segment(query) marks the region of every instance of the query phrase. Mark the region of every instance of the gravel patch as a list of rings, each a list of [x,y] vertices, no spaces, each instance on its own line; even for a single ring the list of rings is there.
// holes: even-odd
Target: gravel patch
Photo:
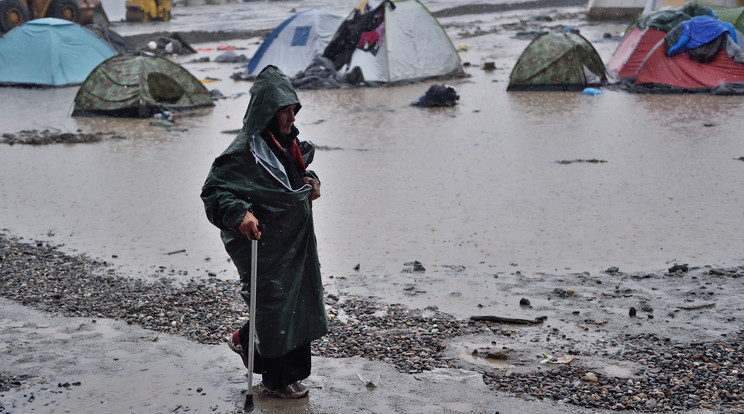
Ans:
[[[647,412],[664,412],[697,409],[732,412],[744,412],[744,330],[722,335],[719,340],[687,344],[654,333],[636,334],[617,333],[581,349],[567,349],[566,353],[581,358],[623,362],[631,361],[641,367],[629,378],[606,375],[582,363],[547,365],[547,369],[521,373],[484,367],[475,368],[447,354],[448,341],[466,335],[487,334],[495,340],[516,335],[509,325],[487,321],[459,320],[432,307],[424,310],[409,309],[399,304],[382,304],[359,297],[341,297],[329,294],[326,298],[331,332],[313,344],[313,355],[333,358],[357,356],[393,364],[399,372],[414,374],[438,368],[465,368],[480,372],[490,389],[518,396],[555,400],[584,407]],[[156,331],[183,336],[198,343],[218,344],[247,318],[245,306],[239,296],[239,283],[215,278],[193,279],[183,282],[156,275],[150,280],[132,278],[120,275],[106,262],[94,260],[83,255],[73,256],[62,253],[54,246],[40,242],[30,242],[0,233],[0,295],[27,306],[65,316],[120,319]],[[28,379],[0,375],[0,391],[22,386]],[[559,330],[537,325],[547,333],[546,341],[560,342]]]

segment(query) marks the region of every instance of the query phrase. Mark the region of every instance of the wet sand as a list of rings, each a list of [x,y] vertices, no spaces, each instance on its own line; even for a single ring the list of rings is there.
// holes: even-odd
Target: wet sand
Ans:
[[[581,7],[467,15],[455,7],[441,21],[456,45],[467,44],[468,79],[450,80],[462,97],[457,108],[424,111],[407,107],[430,83],[364,90],[301,92],[304,107],[297,125],[322,148],[314,166],[324,179],[323,203],[317,203],[316,218],[333,333],[317,344],[311,399],[291,406],[295,412],[338,412],[341,406],[369,412],[525,412],[581,412],[584,408],[647,411],[741,411],[741,283],[739,187],[741,146],[731,140],[740,126],[730,118],[742,107],[736,99],[699,96],[640,97],[609,91],[599,99],[573,94],[504,94],[510,68],[528,41],[519,34],[577,25],[607,60],[624,28],[623,23],[586,24]],[[58,245],[62,264],[81,251],[95,260],[68,274],[70,287],[84,282],[103,261],[105,277],[133,298],[139,283],[158,294],[138,305],[119,306],[111,299],[56,291],[54,276],[67,267],[57,262],[40,271],[29,260],[13,259],[15,275],[52,277],[36,291],[26,293],[15,278],[3,294],[18,302],[62,315],[58,317],[4,303],[4,318],[13,329],[3,333],[5,375],[17,382],[0,400],[20,413],[39,407],[95,412],[90,402],[106,400],[113,411],[178,410],[227,412],[240,409],[244,384],[239,359],[217,342],[243,318],[244,309],[228,294],[236,279],[215,232],[204,220],[196,195],[209,163],[233,137],[219,132],[239,127],[250,85],[228,80],[239,65],[189,64],[190,56],[176,58],[200,78],[217,78],[209,86],[231,96],[212,110],[178,120],[185,132],[165,132],[142,121],[73,119],[67,116],[74,88],[42,91],[1,90],[3,114],[22,113],[41,107],[44,118],[9,117],[0,128],[5,134],[27,129],[95,132],[126,131],[126,138],[88,144],[4,147],[2,192],[7,202],[0,207],[11,233],[33,242],[3,240],[3,258],[20,249],[22,258],[42,257]],[[49,351],[25,338],[35,330],[49,332],[73,353],[80,338],[64,331],[75,326],[92,331],[91,349],[115,349],[98,330],[146,338],[117,353],[130,367],[99,376],[87,360],[100,358],[100,367],[111,367],[111,359],[96,350],[50,365]],[[224,6],[199,6],[198,12],[179,12],[173,24],[121,25],[122,33],[140,40],[143,31],[167,33],[180,23],[199,40],[198,16]],[[230,40],[249,57],[270,25],[259,25]],[[200,308],[176,298],[206,285],[224,299]],[[151,394],[146,354],[181,356],[155,368],[163,385]],[[194,45],[214,48],[239,32],[240,17],[225,16],[227,30]],[[473,314],[546,321],[534,326],[469,321]],[[184,307],[196,316],[189,326],[157,309],[159,302]],[[537,354],[575,355],[568,365],[540,364]],[[110,389],[128,377],[143,378],[126,391],[126,401]],[[287,407],[260,398],[261,412],[279,412]],[[259,22],[282,21],[276,10],[254,18]],[[207,377],[211,382],[181,383],[178,375]],[[376,388],[367,387],[357,376],[383,379]],[[455,377],[437,385],[438,368]],[[417,272],[405,263],[420,259],[425,271]],[[669,272],[675,264],[689,263],[687,271]],[[554,15],[552,23],[533,20],[537,15]],[[485,61],[495,61],[496,71],[481,70]],[[148,183],[132,171],[160,178]],[[602,163],[569,163],[578,159],[598,159]],[[40,186],[46,191],[36,193],[23,190]],[[149,204],[135,201],[148,194]],[[199,53],[214,58],[219,51]]]

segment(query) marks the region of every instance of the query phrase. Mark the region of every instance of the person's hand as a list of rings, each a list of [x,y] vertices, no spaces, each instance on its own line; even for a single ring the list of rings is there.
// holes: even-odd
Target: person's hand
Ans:
[[[317,180],[310,177],[303,177],[302,179],[305,184],[307,184],[311,185],[312,189],[309,198],[312,201],[320,197],[320,182]]]
[[[250,211],[246,211],[246,212],[240,225],[239,226],[239,231],[243,234],[250,240],[259,240],[261,237],[261,233],[258,228],[258,221],[254,215]]]

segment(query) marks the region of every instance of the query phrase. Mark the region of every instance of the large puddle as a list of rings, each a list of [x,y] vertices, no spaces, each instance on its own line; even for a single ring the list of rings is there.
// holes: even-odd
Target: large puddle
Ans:
[[[725,265],[741,261],[743,191],[744,148],[738,135],[744,124],[739,115],[744,107],[741,98],[697,95],[636,95],[608,90],[598,97],[575,93],[506,93],[509,70],[527,42],[499,34],[463,39],[452,29],[453,43],[467,42],[471,49],[461,54],[471,78],[450,82],[462,96],[456,108],[421,109],[408,106],[434,82],[387,88],[299,92],[303,107],[296,120],[302,136],[320,146],[312,167],[323,179],[322,197],[313,205],[324,276],[332,289],[336,282],[357,293],[385,297],[410,296],[410,285],[430,293],[424,301],[443,303],[442,310],[452,311],[500,296],[498,274],[510,273],[599,271],[615,265],[626,271],[663,269],[673,262]],[[177,59],[199,78],[216,78],[206,86],[232,98],[217,102],[217,107],[177,120],[182,132],[171,132],[150,125],[150,120],[70,118],[76,87],[45,90],[0,88],[0,133],[49,128],[65,131],[117,131],[127,138],[91,144],[0,147],[0,215],[3,227],[17,235],[64,245],[65,250],[100,258],[133,273],[173,272],[178,277],[205,276],[236,277],[215,228],[206,220],[198,193],[212,161],[235,136],[220,132],[239,128],[249,99],[250,83],[230,80],[240,65],[187,63],[194,55]],[[588,27],[587,34],[607,60],[617,42],[600,43],[602,28]],[[229,41],[250,58],[259,39]],[[426,272],[409,272],[405,262],[421,261]],[[488,73],[478,67],[486,60],[496,61],[497,70]],[[279,17],[282,5],[262,4]],[[499,20],[501,14],[467,18]],[[216,6],[229,15],[230,5]],[[201,52],[200,56],[216,56],[219,52]]]

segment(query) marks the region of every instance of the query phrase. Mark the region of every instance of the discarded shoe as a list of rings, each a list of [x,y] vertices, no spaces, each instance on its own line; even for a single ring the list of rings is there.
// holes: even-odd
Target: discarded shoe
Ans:
[[[226,338],[226,341],[230,349],[234,352],[238,354],[241,358],[245,367],[249,370],[249,362],[247,357],[243,351],[242,345],[240,343],[239,334],[238,330],[231,335]]]
[[[279,398],[288,399],[295,399],[302,398],[308,395],[309,389],[298,381],[277,390],[270,390],[266,389],[266,392],[271,395]]]

